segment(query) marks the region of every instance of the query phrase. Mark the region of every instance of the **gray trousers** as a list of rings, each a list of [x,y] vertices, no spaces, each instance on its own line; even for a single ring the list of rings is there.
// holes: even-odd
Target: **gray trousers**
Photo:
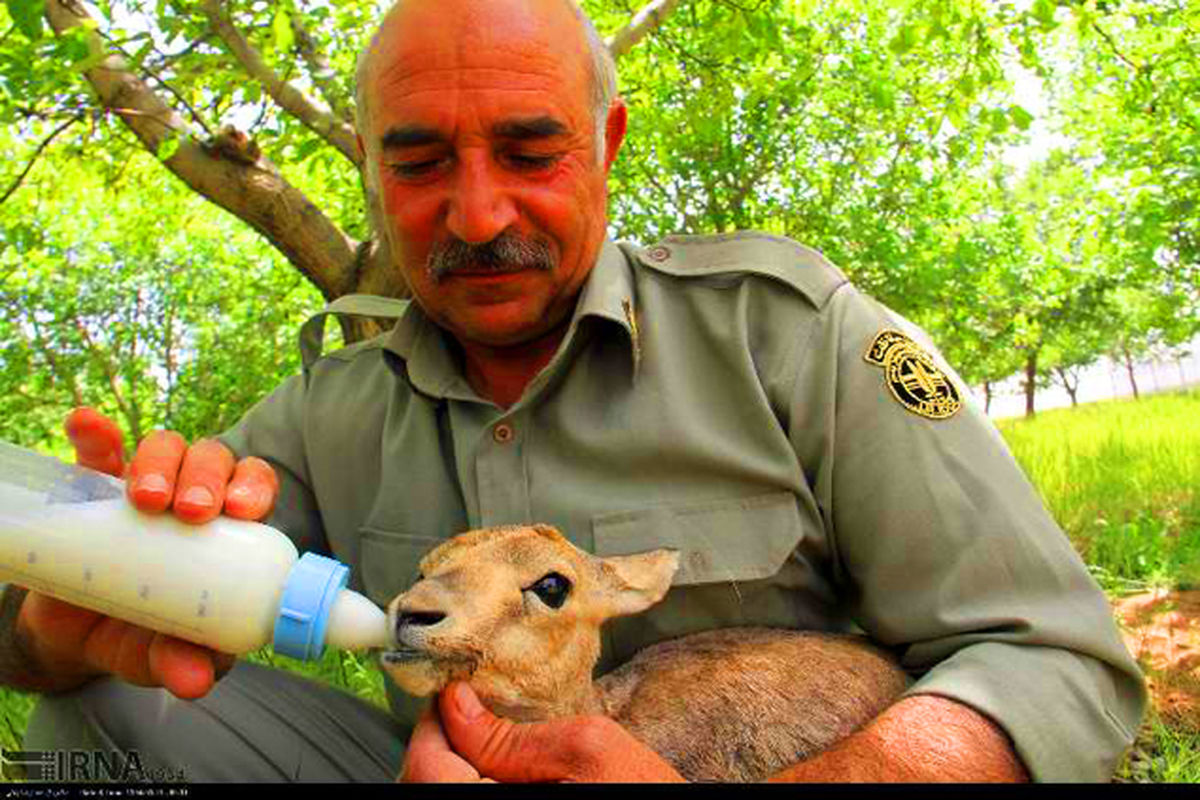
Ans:
[[[410,730],[385,711],[351,695],[283,671],[241,661],[205,697],[195,701],[181,701],[162,689],[141,689],[113,679],[96,680],[75,691],[41,698],[29,723],[24,744],[26,750],[118,753],[136,752],[147,773],[188,782],[391,781],[399,774]]]

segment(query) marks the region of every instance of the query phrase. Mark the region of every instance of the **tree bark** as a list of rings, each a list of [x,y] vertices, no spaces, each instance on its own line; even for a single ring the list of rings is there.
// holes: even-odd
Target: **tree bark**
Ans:
[[[201,5],[211,27],[246,72],[261,85],[278,105],[332,145],[357,168],[362,166],[354,128],[318,99],[308,96],[294,84],[283,79],[265,62],[259,53],[237,29],[228,15],[225,3],[220,0],[204,0]]]
[[[1025,395],[1025,417],[1032,418],[1035,414],[1035,401],[1037,370],[1037,365],[1039,350],[1031,348],[1028,352],[1025,365],[1024,391]]]
[[[1140,399],[1139,389],[1136,380],[1134,366],[1131,353],[1127,345],[1122,345],[1122,351],[1127,372],[1132,389],[1133,395],[1136,400]]]
[[[990,408],[993,398],[993,394],[992,385],[990,380],[984,380],[983,385],[985,400],[985,415],[990,414]]]
[[[189,124],[129,69],[123,58],[113,54],[84,74],[104,107],[114,111],[152,154],[172,139],[179,141],[178,149],[162,163],[197,193],[251,225],[329,300],[350,292],[368,292],[404,298],[410,293],[398,271],[371,246],[363,245],[345,234],[301,192],[285,180],[272,162],[262,156],[238,159],[227,157],[212,143],[199,142]],[[46,0],[46,16],[52,29],[59,34],[78,26],[95,26],[86,10],[75,0]],[[104,47],[97,36],[92,46]]]
[[[610,37],[606,43],[614,59],[619,59],[650,33],[657,29],[676,8],[682,0],[653,0],[635,14],[627,25]]]
[[[1070,373],[1065,369],[1061,367],[1055,367],[1055,371],[1060,383],[1068,393],[1073,408],[1078,406],[1077,396],[1078,384],[1078,378],[1072,384]]]

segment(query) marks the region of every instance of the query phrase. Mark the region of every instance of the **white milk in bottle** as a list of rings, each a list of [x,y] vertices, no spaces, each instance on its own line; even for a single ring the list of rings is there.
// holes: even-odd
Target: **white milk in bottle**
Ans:
[[[303,660],[319,657],[325,644],[348,649],[386,646],[389,640],[385,614],[367,598],[345,588],[349,569],[336,561],[308,552],[301,558],[287,536],[266,525],[223,517],[198,527],[182,523],[169,514],[152,515],[137,511],[126,498],[123,481],[0,442],[0,579],[77,605],[228,653],[243,654],[271,642],[277,651]]]

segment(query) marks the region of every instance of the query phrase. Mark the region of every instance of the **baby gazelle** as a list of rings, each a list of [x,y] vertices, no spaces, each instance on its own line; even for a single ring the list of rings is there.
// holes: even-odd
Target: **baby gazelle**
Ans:
[[[550,526],[537,525],[474,530],[443,543],[423,558],[419,582],[389,605],[389,618],[395,632],[395,649],[384,654],[383,664],[404,690],[419,696],[435,693],[455,679],[467,679],[484,703],[496,713],[524,722],[594,712],[612,717],[691,780],[749,781],[762,779],[831,745],[880,713],[905,687],[908,679],[890,658],[860,638],[761,628],[735,628],[698,633],[645,648],[629,662],[593,683],[591,675],[600,650],[600,626],[608,618],[637,613],[657,603],[666,593],[678,564],[678,553],[664,550],[599,559],[576,548]]]

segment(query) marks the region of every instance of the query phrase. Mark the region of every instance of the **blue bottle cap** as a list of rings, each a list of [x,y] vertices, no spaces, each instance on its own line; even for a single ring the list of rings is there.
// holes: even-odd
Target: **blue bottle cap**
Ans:
[[[274,632],[274,648],[276,652],[302,660],[313,660],[323,653],[326,625],[335,600],[348,581],[349,569],[338,561],[312,553],[304,553],[292,568],[283,591]]]

